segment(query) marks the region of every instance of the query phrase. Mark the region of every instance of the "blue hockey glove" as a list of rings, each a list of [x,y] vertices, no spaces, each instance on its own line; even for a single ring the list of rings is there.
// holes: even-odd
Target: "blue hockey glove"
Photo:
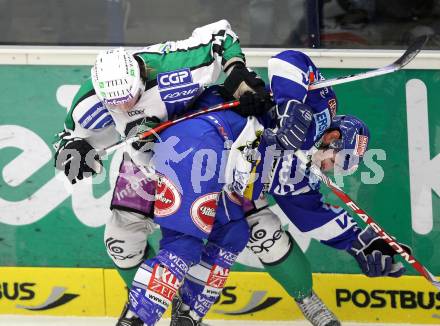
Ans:
[[[280,126],[276,132],[270,129],[266,129],[263,134],[263,136],[269,145],[275,144],[280,148],[284,150],[295,150],[300,149],[305,140],[309,128],[312,122],[313,112],[309,106],[305,104],[294,103],[290,102],[286,107],[285,113],[280,120]]]
[[[395,251],[369,227],[367,228],[361,231],[356,240],[354,240],[351,246],[347,251],[356,259],[362,271],[366,276],[373,277],[387,276],[394,277],[401,277],[406,271],[402,263],[394,260]],[[411,254],[411,248],[401,243],[400,244],[401,246]]]

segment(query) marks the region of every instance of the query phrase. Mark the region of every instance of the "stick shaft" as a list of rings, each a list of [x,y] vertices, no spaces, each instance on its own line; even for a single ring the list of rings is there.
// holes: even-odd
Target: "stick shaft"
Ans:
[[[211,112],[230,109],[231,108],[236,107],[241,103],[237,100],[233,101],[218,104],[211,107],[200,110],[183,116],[174,120],[166,121],[151,129],[145,132],[118,142],[103,149],[98,152],[100,156],[105,156],[103,155],[109,154],[121,148],[131,144],[135,142],[156,134],[166,129],[171,126],[183,121]],[[71,161],[74,157],[70,157],[70,158],[63,162],[61,166],[64,166]]]
[[[380,68],[356,74],[348,75],[325,80],[321,80],[313,83],[309,86],[309,90],[313,90],[336,85],[364,79],[382,75],[391,73],[397,71],[401,69],[414,59],[426,43],[428,40],[428,36],[424,35],[417,38],[408,48],[401,57],[391,64]]]
[[[357,215],[367,224],[384,240],[385,240],[392,249],[403,257],[405,261],[412,265],[416,270],[438,289],[440,290],[440,283],[421,263],[408,252],[361,208],[339,187],[315,165],[313,163],[310,168],[311,172],[316,175],[319,179],[331,189],[333,193],[337,196]],[[302,163],[306,164],[310,161],[305,154],[299,150],[294,153]]]
[[[104,149],[99,153],[107,154],[111,153],[120,148],[140,140],[145,139],[162,131],[170,127],[171,126],[183,121],[200,116],[200,115],[216,111],[231,109],[231,108],[236,107],[241,103],[237,100],[233,101],[218,104],[211,107],[200,110],[183,116],[174,120],[166,121],[149,130],[134,137],[129,138],[119,142]]]

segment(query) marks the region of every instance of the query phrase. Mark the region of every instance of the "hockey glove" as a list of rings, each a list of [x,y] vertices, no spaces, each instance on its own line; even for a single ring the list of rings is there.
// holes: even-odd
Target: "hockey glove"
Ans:
[[[55,159],[55,167],[60,170],[63,170],[69,181],[73,184],[75,184],[77,180],[81,180],[100,172],[102,168],[102,163],[96,150],[85,140],[81,138],[74,138],[67,141],[64,146],[61,147],[57,153]]]
[[[237,62],[231,69],[232,69],[227,77],[224,82],[224,87],[227,93],[232,96],[236,99],[240,99],[242,95],[248,92],[256,92],[258,93],[264,90],[265,84],[263,80],[253,71],[249,71],[245,65],[241,62]]]
[[[249,91],[245,92],[239,99],[240,105],[234,108],[234,111],[238,113],[243,117],[254,116],[259,116],[263,115],[269,111],[274,105],[274,103],[270,95],[271,94],[263,89],[254,93]]]
[[[264,137],[268,145],[276,144],[278,148],[285,150],[294,150],[300,149],[305,140],[309,128],[312,122],[313,112],[309,106],[304,104],[295,104],[287,111],[286,116],[282,121],[281,125],[276,132],[270,129],[266,129],[263,134]]]
[[[373,277],[387,276],[394,277],[399,277],[403,275],[405,271],[403,264],[395,261],[394,256],[397,253],[388,245],[386,241],[381,238],[375,233],[371,227],[368,227],[360,232],[356,240],[354,240],[351,246],[347,251],[356,259],[362,271],[366,276]],[[411,253],[411,248],[406,245],[399,243],[404,249]]]
[[[160,122],[159,118],[154,116],[152,117],[148,117],[140,118],[136,120],[132,121],[126,125],[125,134],[127,138],[133,137],[139,134],[147,131],[152,129],[157,126]],[[153,134],[151,136],[133,143],[132,142],[132,147],[136,150],[144,151],[145,152],[151,150],[154,142],[156,138]]]

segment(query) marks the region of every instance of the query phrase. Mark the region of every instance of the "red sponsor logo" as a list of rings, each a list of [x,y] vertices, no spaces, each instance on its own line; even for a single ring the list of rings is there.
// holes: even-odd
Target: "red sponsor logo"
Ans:
[[[314,72],[310,70],[309,73],[309,77],[310,83],[313,83],[315,81],[315,77]]]
[[[337,103],[336,99],[333,98],[328,101],[328,105],[331,115],[332,119],[336,114],[337,110]]]
[[[159,295],[162,299],[166,299],[164,303],[169,303],[173,298],[176,294],[180,286],[180,282],[174,274],[165,267],[160,265],[155,265],[153,271],[152,275],[149,282],[148,287],[149,290]]]
[[[207,285],[214,288],[221,289],[224,287],[226,282],[229,275],[229,271],[231,271],[227,268],[224,268],[217,265],[213,265],[207,281]]]
[[[169,179],[164,176],[160,175],[156,181],[156,190],[154,208],[154,213],[156,217],[165,217],[174,214],[179,208],[181,204],[181,195],[176,187]]]
[[[356,155],[359,156],[363,156],[367,148],[368,142],[368,137],[363,135],[356,135],[355,152]]]
[[[212,229],[214,223],[217,206],[218,196],[219,198],[219,193],[215,192],[216,193],[211,193],[201,196],[194,201],[191,206],[190,212],[192,220],[197,227],[201,230],[206,233],[210,233]]]

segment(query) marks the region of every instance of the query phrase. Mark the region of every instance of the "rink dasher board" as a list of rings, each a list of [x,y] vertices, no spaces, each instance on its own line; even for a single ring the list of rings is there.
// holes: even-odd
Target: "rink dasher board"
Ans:
[[[96,268],[58,268],[0,267],[0,314],[7,315],[108,317],[118,317],[126,297],[126,291],[122,280],[115,270]],[[343,321],[397,323],[417,323],[440,324],[440,294],[421,277],[413,276],[405,276],[397,279],[389,278],[368,278],[362,275],[350,274],[324,274],[316,273],[313,278],[315,290],[337,316]],[[218,301],[212,308],[208,318],[215,320],[255,320],[270,321],[277,320],[290,321],[303,319],[294,302],[281,287],[264,272],[232,272],[230,277]],[[169,317],[168,311],[165,317]]]
[[[103,47],[69,46],[67,47],[59,46],[0,46],[0,64],[11,65],[93,65],[95,59],[98,52],[108,48]],[[296,48],[295,49],[303,52],[310,56],[317,66],[321,68],[356,68],[365,69],[382,67],[391,63],[402,54],[405,50],[363,49],[320,49]],[[270,57],[282,51],[291,49],[289,48],[244,48],[247,64],[251,67],[267,67],[267,62]],[[424,50],[404,69],[440,69],[440,51],[434,50]]]

